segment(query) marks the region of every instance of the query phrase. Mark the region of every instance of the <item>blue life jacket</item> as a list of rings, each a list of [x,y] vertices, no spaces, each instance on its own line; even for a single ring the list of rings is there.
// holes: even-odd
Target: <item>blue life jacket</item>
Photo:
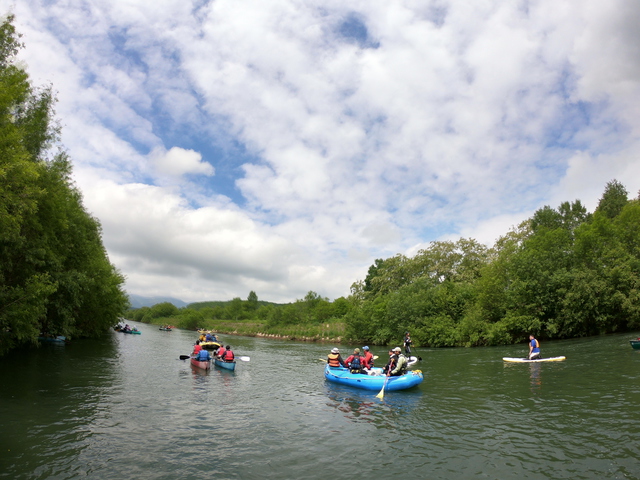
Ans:
[[[210,355],[208,350],[202,349],[204,350],[200,350],[198,358],[199,361],[206,361],[210,360]]]

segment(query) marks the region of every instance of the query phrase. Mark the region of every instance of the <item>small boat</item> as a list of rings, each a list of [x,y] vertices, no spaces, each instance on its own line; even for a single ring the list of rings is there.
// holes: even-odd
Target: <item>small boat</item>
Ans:
[[[159,330],[162,331],[170,331],[168,332],[172,331],[172,328],[168,327],[160,327]]]
[[[137,330],[121,330],[122,333],[129,334],[133,334],[140,335],[141,333],[141,331]]]
[[[397,391],[411,388],[420,384],[424,380],[421,370],[413,370],[399,376],[395,376],[387,377],[382,374],[382,368],[376,368],[372,369],[377,375],[355,374],[350,373],[349,369],[340,367],[331,367],[327,364],[325,367],[325,378],[329,381],[357,388],[375,391],[380,391],[384,385],[385,391]]]
[[[190,358],[191,365],[201,369],[208,370],[210,370],[211,366],[211,360],[204,361],[200,361],[193,357]]]
[[[59,335],[57,336],[39,336],[38,339],[39,341],[47,343],[65,343],[67,340],[65,336]]]
[[[203,341],[205,342],[200,342],[200,346],[204,349],[211,351],[214,351],[223,345],[221,343],[210,341],[211,342]]]
[[[552,362],[556,362],[563,361],[567,358],[564,356],[556,356],[558,357],[541,358],[531,359],[525,358],[507,357],[503,357],[503,361],[507,362],[518,363],[529,363]]]
[[[636,339],[638,340],[630,340],[630,344],[633,349],[636,350],[640,350],[640,338]]]
[[[236,362],[234,361],[229,362],[216,358],[214,358],[214,362],[215,366],[225,369],[229,370],[234,371],[236,366]]]

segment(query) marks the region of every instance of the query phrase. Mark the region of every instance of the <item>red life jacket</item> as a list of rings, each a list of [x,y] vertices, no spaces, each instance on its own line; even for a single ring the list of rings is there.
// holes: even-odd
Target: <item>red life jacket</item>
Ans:
[[[227,361],[225,362],[230,362],[234,360],[234,353],[230,350],[226,350],[222,356],[222,360]]]

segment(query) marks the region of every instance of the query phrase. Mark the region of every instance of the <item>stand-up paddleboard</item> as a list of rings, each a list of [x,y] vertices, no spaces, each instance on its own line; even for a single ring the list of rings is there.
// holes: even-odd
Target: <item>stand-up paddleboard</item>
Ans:
[[[527,358],[503,357],[503,361],[507,362],[522,363],[529,363],[550,362],[554,362],[563,361],[567,358],[564,356],[556,356],[558,357],[540,358],[531,360]]]

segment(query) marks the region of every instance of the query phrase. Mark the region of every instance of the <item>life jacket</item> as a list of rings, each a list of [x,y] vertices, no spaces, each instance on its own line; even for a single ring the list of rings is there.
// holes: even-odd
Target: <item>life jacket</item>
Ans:
[[[329,354],[328,355],[328,363],[330,367],[340,367],[341,365],[339,359],[340,355],[338,354],[331,353]]]
[[[400,365],[400,369],[397,375],[402,375],[406,373],[408,368],[408,362],[405,356],[399,353],[396,365],[395,364],[394,369],[399,365]]]
[[[350,372],[353,373],[360,373],[362,370],[361,360],[359,355],[354,355],[350,363]]]
[[[208,351],[208,350],[203,349],[198,352],[198,361],[206,361],[210,360],[210,355]]]
[[[221,358],[226,362],[230,362],[234,360],[234,355],[233,351],[230,350],[226,350],[222,356]]]

